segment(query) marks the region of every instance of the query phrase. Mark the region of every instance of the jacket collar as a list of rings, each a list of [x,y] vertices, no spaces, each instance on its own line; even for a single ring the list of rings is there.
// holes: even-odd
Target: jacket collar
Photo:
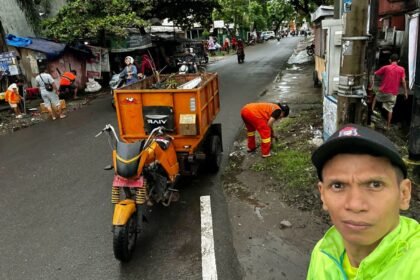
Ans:
[[[373,276],[379,273],[380,270],[396,260],[395,256],[401,255],[406,251],[408,246],[405,240],[407,238],[406,229],[403,229],[402,223],[408,223],[409,218],[401,217],[398,225],[395,229],[385,236],[373,252],[369,255],[360,263],[358,271],[358,276],[369,278],[369,275]],[[336,264],[340,266],[339,269],[342,270],[342,265],[345,249],[342,236],[333,225],[326,233],[320,245],[320,251],[329,257],[333,259]]]

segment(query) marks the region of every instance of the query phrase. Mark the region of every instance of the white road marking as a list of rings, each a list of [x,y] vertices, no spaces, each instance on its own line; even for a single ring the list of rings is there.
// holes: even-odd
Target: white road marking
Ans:
[[[214,248],[214,244],[213,229],[212,220],[211,205],[210,196],[200,196],[201,216],[201,241],[202,263],[202,280],[217,280],[217,272],[215,256]]]

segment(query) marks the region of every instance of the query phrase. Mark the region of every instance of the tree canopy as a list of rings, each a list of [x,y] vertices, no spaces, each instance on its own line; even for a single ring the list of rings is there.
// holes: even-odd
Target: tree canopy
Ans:
[[[235,28],[240,27],[261,30],[268,28],[277,31],[282,21],[295,19],[297,15],[301,17],[306,17],[320,5],[332,4],[335,0],[135,0],[68,0],[68,4],[62,8],[56,16],[42,21],[43,35],[58,40],[68,42],[80,40],[97,40],[105,35],[118,36],[123,37],[127,36],[127,28],[140,28],[148,26],[152,19],[163,19],[167,18],[180,27],[190,27],[195,23],[199,23],[206,28],[210,27],[213,21],[221,19],[228,23],[234,23]],[[24,3],[33,0],[18,0]]]
[[[67,5],[63,7],[55,17],[49,18],[42,22],[43,32],[45,36],[62,41],[69,42],[79,40],[90,39],[94,40],[104,34],[123,37],[127,36],[127,28],[139,28],[147,26],[152,18],[162,19],[167,18],[174,21],[177,26],[191,26],[196,22],[206,24],[210,23],[212,10],[220,7],[217,1],[183,0],[169,0],[161,1],[139,0],[135,1],[129,0],[71,0]]]

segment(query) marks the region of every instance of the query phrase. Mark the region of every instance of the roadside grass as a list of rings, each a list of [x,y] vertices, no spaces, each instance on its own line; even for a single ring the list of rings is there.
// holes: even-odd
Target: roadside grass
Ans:
[[[273,155],[272,157],[258,161],[251,166],[251,170],[262,172],[266,171],[280,182],[283,187],[293,192],[305,190],[312,191],[317,181],[316,171],[311,162],[311,154],[315,147],[310,141],[313,137],[313,130],[319,128],[314,123],[319,122],[320,117],[315,115],[318,113],[314,110],[303,111],[299,116],[286,118],[280,121],[275,128],[275,133],[279,136],[279,140],[273,143],[272,149]]]

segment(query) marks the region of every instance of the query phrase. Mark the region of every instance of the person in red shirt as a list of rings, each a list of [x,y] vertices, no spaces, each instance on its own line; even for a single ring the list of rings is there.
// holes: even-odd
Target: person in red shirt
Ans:
[[[232,39],[231,44],[232,42],[232,49],[236,50],[237,42],[237,40],[235,36],[233,36]]]
[[[408,97],[408,92],[407,85],[405,79],[405,69],[398,65],[399,59],[398,54],[392,54],[390,58],[390,64],[382,67],[373,74],[382,77],[382,81],[380,86],[379,91],[375,96],[372,103],[372,109],[374,112],[376,101],[378,101],[383,103],[382,107],[388,111],[387,127],[389,130],[391,122],[393,109],[396,102],[396,98],[398,94],[400,85],[401,84],[403,85],[405,98],[406,100]],[[374,76],[371,83],[371,90],[374,85]]]
[[[260,135],[261,141],[261,151],[264,158],[271,156],[270,150],[271,148],[271,139],[277,139],[272,128],[275,121],[276,121],[288,116],[289,112],[289,107],[286,105],[282,105],[279,103],[250,103],[241,108],[241,116],[245,124],[247,131],[247,140],[248,152],[252,152],[256,150],[255,131],[257,130]]]
[[[140,69],[140,73],[138,73],[138,78],[141,79],[145,77],[153,75],[155,67],[153,60],[146,54],[145,53],[142,57],[142,59]]]
[[[68,72],[64,72],[62,76],[60,78],[59,88],[59,92],[66,92],[66,90],[69,90],[72,94],[73,92],[73,98],[76,99],[78,98],[77,93],[78,90],[75,82],[77,73],[75,70],[72,70]]]

